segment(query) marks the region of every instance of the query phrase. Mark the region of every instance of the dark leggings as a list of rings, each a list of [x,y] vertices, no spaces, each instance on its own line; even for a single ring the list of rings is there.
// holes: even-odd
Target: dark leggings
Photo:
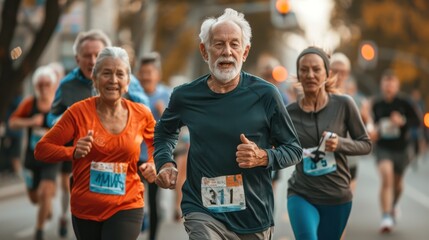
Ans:
[[[148,184],[149,192],[149,210],[150,214],[149,219],[150,219],[149,232],[149,240],[155,240],[156,238],[158,225],[159,221],[158,216],[158,209],[157,202],[158,202],[157,198],[158,186],[154,183],[150,183]]]
[[[352,202],[348,202],[343,204],[333,205],[320,205],[312,204],[300,196],[295,195],[287,198],[287,206],[291,225],[296,239],[299,240],[338,240],[340,239],[348,220],[351,210]]]
[[[77,240],[115,240],[119,239],[124,240],[134,240],[138,238],[140,231],[143,219],[143,208],[139,208],[137,209],[123,210],[118,212],[108,219],[102,222],[95,221],[91,220],[80,219],[72,215],[72,221],[73,227]]]

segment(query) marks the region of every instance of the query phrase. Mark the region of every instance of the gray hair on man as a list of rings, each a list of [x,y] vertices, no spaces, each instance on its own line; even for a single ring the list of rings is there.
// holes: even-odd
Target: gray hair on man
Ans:
[[[340,52],[337,52],[333,54],[330,59],[330,65],[332,65],[334,63],[341,63],[345,65],[348,71],[349,70],[351,69],[351,64],[349,58],[344,54]]]
[[[214,25],[221,22],[231,21],[238,25],[242,31],[243,48],[251,45],[251,40],[252,34],[250,25],[248,21],[244,18],[244,14],[230,8],[226,8],[223,14],[217,18],[208,18],[202,23],[200,32],[199,36],[202,43],[206,46],[208,45],[210,40],[211,34],[211,30]]]
[[[149,64],[153,64],[157,70],[161,73],[161,57],[159,53],[154,51],[155,52],[150,52],[143,55],[140,61],[140,64],[143,65]]]
[[[87,40],[97,40],[101,41],[104,45],[105,47],[109,47],[112,46],[111,41],[107,35],[102,31],[98,29],[94,29],[86,32],[80,32],[76,38],[73,45],[73,52],[75,56],[77,55],[83,42]]]
[[[131,77],[131,68],[129,60],[129,57],[125,49],[118,47],[107,47],[103,49],[102,49],[98,55],[97,58],[95,65],[93,69],[92,75],[95,76],[99,73],[100,67],[100,66],[104,61],[105,59],[110,58],[115,58],[120,60],[126,65],[127,69],[128,78],[130,81]]]

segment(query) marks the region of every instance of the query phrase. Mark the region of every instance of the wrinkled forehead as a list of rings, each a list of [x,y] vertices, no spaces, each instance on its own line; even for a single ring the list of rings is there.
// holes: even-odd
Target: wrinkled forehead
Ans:
[[[298,62],[298,65],[301,66],[307,66],[312,67],[310,66],[315,66],[319,65],[322,66],[324,65],[324,61],[323,60],[318,54],[313,53],[309,53],[302,56],[301,57]]]
[[[37,85],[44,84],[50,84],[52,83],[53,85],[53,80],[47,75],[41,75],[35,80],[35,84]]]
[[[394,76],[384,76],[383,78],[382,76],[381,82],[383,83],[387,83],[387,84],[391,83],[394,84],[399,83],[399,81],[398,77]]]
[[[236,38],[240,40],[241,42],[242,36],[242,30],[239,25],[234,22],[230,21],[222,21],[214,24],[213,25],[210,32],[211,34],[211,39],[223,38],[227,36]]]
[[[98,73],[99,72],[102,70],[111,69],[123,71],[128,72],[128,66],[121,58],[117,57],[107,57],[104,59],[101,60],[103,61],[100,61],[98,69],[99,69]]]

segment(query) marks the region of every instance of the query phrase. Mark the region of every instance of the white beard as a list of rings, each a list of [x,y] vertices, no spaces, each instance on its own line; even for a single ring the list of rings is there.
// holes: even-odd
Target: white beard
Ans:
[[[231,58],[226,58],[222,57],[218,58],[213,64],[212,62],[209,55],[208,64],[209,68],[211,72],[215,78],[216,79],[224,83],[226,83],[234,79],[240,72],[240,70],[242,66],[242,62],[238,63],[235,59]],[[218,68],[218,63],[223,61],[229,61],[234,63],[232,68],[225,70]]]

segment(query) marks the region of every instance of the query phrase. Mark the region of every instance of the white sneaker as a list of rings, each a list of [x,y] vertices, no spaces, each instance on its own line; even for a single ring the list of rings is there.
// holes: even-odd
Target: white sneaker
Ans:
[[[402,216],[402,212],[399,206],[395,206],[392,212],[392,217],[394,221],[394,223],[396,223],[400,220]]]
[[[384,218],[383,216],[380,226],[380,232],[383,233],[389,233],[393,230],[394,222],[393,218],[390,216],[385,216]]]

